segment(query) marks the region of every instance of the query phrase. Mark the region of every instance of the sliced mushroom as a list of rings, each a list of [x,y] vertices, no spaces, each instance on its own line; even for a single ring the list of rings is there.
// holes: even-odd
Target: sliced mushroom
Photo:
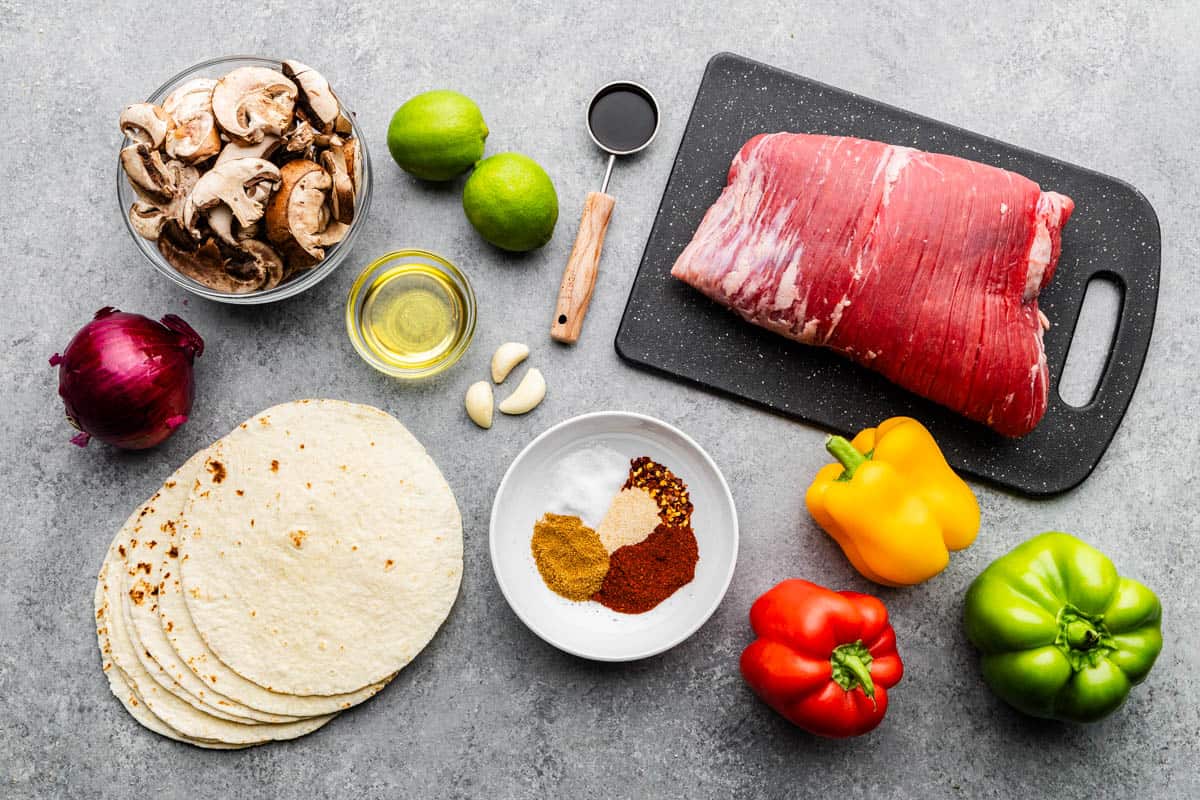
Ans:
[[[129,217],[130,223],[139,236],[150,241],[156,241],[167,219],[159,206],[143,201],[137,201],[130,206]]]
[[[217,158],[215,164],[218,165],[228,161],[240,158],[254,158],[269,159],[283,141],[279,136],[265,136],[261,141],[254,144],[245,144],[235,141],[225,144]]]
[[[146,144],[156,150],[161,148],[175,124],[171,117],[160,107],[149,103],[139,103],[128,106],[122,111],[119,122],[122,133],[136,144]]]
[[[306,160],[295,160],[281,167],[282,184],[269,203],[265,219],[269,239],[280,246],[291,268],[307,268],[324,258],[326,248],[342,240],[350,226],[336,221],[330,222],[325,206],[332,184],[330,176],[316,163]]]
[[[277,184],[280,179],[280,171],[272,162],[257,158],[239,158],[215,166],[201,177],[186,200],[183,212],[183,224],[194,236],[199,234],[197,225],[199,213],[221,204],[230,208],[234,217],[240,225],[247,226],[261,218],[264,212],[263,203],[249,194],[258,186],[265,184]]]
[[[317,129],[323,133],[333,133],[341,112],[340,104],[326,79],[317,71],[297,61],[285,60],[281,64],[283,74],[292,80],[299,88],[298,102],[305,114]]]
[[[120,162],[131,183],[140,196],[148,195],[152,198],[168,198],[173,194],[172,178],[159,152],[146,143],[139,143],[122,148],[120,155]]]
[[[292,123],[298,90],[295,84],[279,72],[263,67],[241,67],[230,72],[218,81],[212,93],[212,108],[218,124],[230,137],[248,144],[258,143],[267,135],[281,136]]]
[[[246,293],[277,285],[283,276],[283,265],[277,254],[267,245],[257,242],[248,247],[244,244],[237,252],[237,259],[227,259],[214,239],[208,239],[198,244],[177,221],[167,221],[158,239],[158,248],[170,265],[182,274],[210,288],[227,293]]]
[[[332,179],[332,189],[330,193],[330,206],[333,218],[342,223],[350,223],[353,219],[355,211],[355,186],[349,171],[344,146],[334,146],[321,153],[321,164]]]
[[[298,154],[307,159],[312,155],[317,132],[308,122],[301,120],[289,132],[284,135],[285,148],[288,152]]]
[[[256,289],[271,289],[278,285],[285,276],[284,262],[277,252],[268,245],[256,240],[251,239],[239,243],[239,252],[245,259],[227,263],[226,270],[234,274],[243,274],[249,279],[255,279],[260,281]]]
[[[164,141],[166,150],[171,157],[190,163],[202,161],[218,153],[222,145],[213,114],[212,93],[217,81],[205,78],[198,78],[187,82],[176,89],[163,101],[162,110],[174,121],[174,127]]]
[[[348,172],[351,178],[356,197],[362,186],[362,160],[358,151],[358,143],[357,139],[347,139],[343,146],[343,152]]]
[[[144,238],[153,241],[157,240],[164,226],[168,221],[181,219],[184,203],[199,178],[199,172],[195,168],[174,160],[166,163],[166,171],[170,180],[170,197],[157,196],[138,190],[139,200],[132,205],[129,212],[129,220],[136,232]]]

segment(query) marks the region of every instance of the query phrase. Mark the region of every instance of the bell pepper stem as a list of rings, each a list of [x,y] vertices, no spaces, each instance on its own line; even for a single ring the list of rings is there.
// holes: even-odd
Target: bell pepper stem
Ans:
[[[870,653],[861,641],[840,645],[834,649],[831,655],[832,677],[845,691],[849,692],[856,688],[861,688],[864,694],[875,703],[875,689],[869,667],[872,660]]]
[[[843,466],[844,470],[838,480],[848,480],[852,478],[859,466],[869,460],[853,446],[850,441],[843,437],[834,435],[829,437],[826,441],[825,446],[828,452],[836,458]]]
[[[1100,637],[1092,625],[1082,620],[1075,619],[1066,626],[1066,638],[1069,646],[1076,650],[1087,650],[1092,648],[1098,641]]]

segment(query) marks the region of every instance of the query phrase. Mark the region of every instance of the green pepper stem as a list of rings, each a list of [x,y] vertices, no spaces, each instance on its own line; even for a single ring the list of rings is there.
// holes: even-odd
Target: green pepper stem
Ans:
[[[1074,619],[1067,624],[1065,632],[1067,643],[1073,650],[1090,650],[1099,640],[1100,636],[1091,624],[1081,619]]]
[[[841,436],[833,435],[826,440],[825,446],[828,452],[832,455],[843,465],[844,469],[841,479],[847,480],[853,477],[858,467],[869,459],[854,447],[849,440]]]
[[[831,655],[832,679],[848,693],[857,687],[861,687],[863,693],[874,701],[875,688],[870,673],[869,666],[873,660],[870,653],[861,641],[840,645],[834,649]]]

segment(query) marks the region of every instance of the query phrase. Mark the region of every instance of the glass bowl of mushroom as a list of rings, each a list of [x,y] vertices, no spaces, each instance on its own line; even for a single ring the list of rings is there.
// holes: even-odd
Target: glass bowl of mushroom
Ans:
[[[172,77],[144,102],[125,107],[120,118],[123,139],[117,171],[117,192],[121,211],[135,244],[160,273],[192,293],[225,304],[262,304],[295,296],[325,279],[346,259],[368,213],[373,189],[368,148],[353,113],[341,102],[322,73],[296,61],[232,55],[204,61]]]

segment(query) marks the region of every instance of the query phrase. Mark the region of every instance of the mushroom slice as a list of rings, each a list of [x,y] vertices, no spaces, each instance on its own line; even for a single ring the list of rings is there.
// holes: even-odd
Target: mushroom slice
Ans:
[[[280,188],[272,197],[265,216],[269,239],[281,247],[290,267],[296,269],[310,267],[325,257],[325,248],[337,243],[345,236],[349,226],[339,222],[330,222],[325,207],[332,184],[331,176],[313,161],[297,160],[285,164],[281,169],[282,178]]]
[[[309,160],[314,148],[317,132],[308,122],[301,120],[289,132],[284,135],[285,149],[290,153],[296,153]]]
[[[216,241],[210,238],[198,244],[177,221],[168,221],[163,227],[157,242],[160,251],[169,264],[182,274],[209,288],[226,293],[241,294],[258,290],[271,281],[273,274],[282,275],[281,261],[272,266],[270,255],[275,255],[265,244],[257,253],[243,249],[239,252],[246,257],[235,261],[226,258]]]
[[[183,84],[170,93],[163,102],[162,109],[175,123],[165,141],[166,152],[173,158],[192,163],[202,161],[218,153],[222,144],[214,119],[212,105],[212,93],[217,81],[205,78],[197,78]]]
[[[141,201],[137,201],[130,206],[129,217],[130,224],[140,237],[155,242],[159,236],[164,225],[168,220],[162,208],[152,203]]]
[[[195,168],[178,161],[171,161],[166,164],[166,171],[170,178],[171,194],[169,198],[164,198],[143,192],[135,186],[140,199],[131,206],[129,213],[129,220],[135,231],[144,238],[153,241],[157,240],[164,226],[168,221],[180,219],[185,201],[199,178],[199,173]]]
[[[122,111],[119,122],[121,131],[136,144],[146,144],[156,150],[162,147],[168,134],[176,127],[173,119],[159,106],[148,103],[139,103],[128,106]]]
[[[239,252],[247,258],[243,261],[229,264],[227,270],[235,274],[242,273],[253,279],[262,279],[257,289],[271,289],[278,285],[285,276],[284,260],[268,244],[252,239],[239,242]]]
[[[212,93],[212,108],[218,124],[230,137],[248,144],[258,143],[267,135],[281,136],[292,123],[298,90],[295,84],[278,71],[263,67],[241,67],[230,72],[218,81]]]
[[[345,141],[343,148],[343,152],[347,169],[352,181],[356,196],[362,185],[362,160],[358,150],[357,139],[352,138]]]
[[[334,220],[344,223],[350,223],[353,219],[355,211],[355,187],[349,171],[344,146],[334,146],[321,153],[321,164],[332,179],[332,190],[330,194],[330,206]]]
[[[183,224],[194,236],[198,234],[197,222],[199,213],[221,204],[228,206],[239,224],[245,227],[261,218],[264,212],[263,203],[249,195],[258,185],[267,183],[276,184],[280,179],[280,170],[271,162],[257,158],[239,158],[215,166],[200,178],[186,200],[183,212]]]
[[[146,143],[139,143],[122,148],[120,155],[120,162],[132,185],[140,196],[155,198],[170,198],[173,192],[172,177],[159,152]]]
[[[180,273],[209,288],[228,293],[244,293],[256,290],[263,283],[263,275],[255,275],[248,279],[234,275],[226,270],[224,258],[217,243],[211,238],[198,245],[177,221],[169,221],[164,226],[157,241],[158,249],[168,263]]]
[[[294,82],[299,88],[298,102],[306,115],[322,133],[332,133],[341,114],[340,104],[326,79],[317,71],[297,61],[285,60],[281,65],[283,74]]]
[[[215,164],[219,165],[227,161],[242,158],[254,158],[269,159],[282,143],[284,141],[278,136],[265,136],[260,142],[253,144],[245,144],[235,141],[225,144],[217,158]]]

